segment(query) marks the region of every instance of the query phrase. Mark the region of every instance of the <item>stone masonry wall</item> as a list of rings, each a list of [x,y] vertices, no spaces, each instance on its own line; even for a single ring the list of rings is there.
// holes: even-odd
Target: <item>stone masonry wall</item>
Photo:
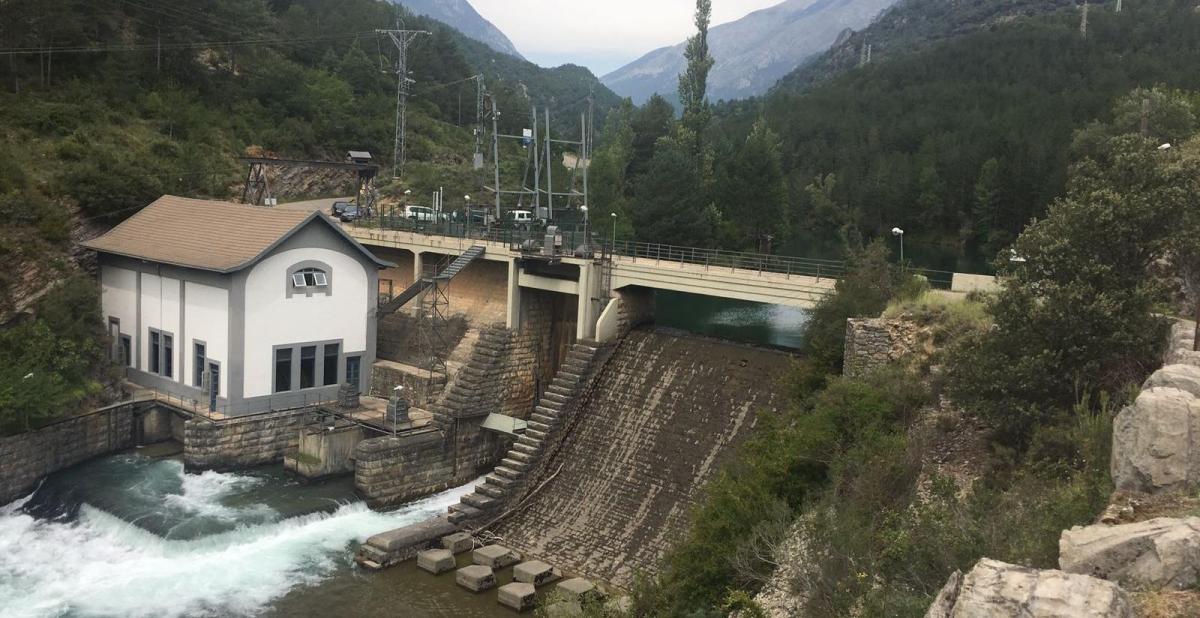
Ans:
[[[37,430],[13,436],[0,438],[0,505],[7,504],[29,492],[44,476],[94,457],[133,446],[133,412],[131,406],[123,406],[62,421]]]
[[[531,415],[534,404],[551,381],[574,336],[574,297],[527,289],[522,299],[522,329],[510,332],[501,322],[482,330],[467,362],[454,378],[442,400],[431,408],[436,439],[429,435],[376,438],[363,441],[356,450],[356,488],[374,507],[381,508],[394,505],[465,482],[493,467],[505,453],[511,440],[482,429],[482,423],[491,412],[526,419]]]
[[[843,373],[846,377],[859,377],[873,370],[909,356],[923,347],[919,325],[910,320],[878,318],[861,319],[847,319]]]
[[[653,572],[667,547],[685,531],[688,515],[702,488],[727,453],[747,435],[755,423],[756,413],[774,411],[784,399],[779,379],[789,366],[787,353],[701,338],[642,329],[631,332],[617,347],[599,373],[594,394],[586,398],[551,466],[555,473],[541,490],[531,495],[520,511],[497,524],[496,532],[518,550],[569,571],[628,587],[637,571]]]
[[[311,419],[314,409],[307,408],[229,419],[215,422],[204,419],[189,420],[184,427],[184,466],[189,469],[230,469],[282,462],[286,451],[298,448],[299,429]]]

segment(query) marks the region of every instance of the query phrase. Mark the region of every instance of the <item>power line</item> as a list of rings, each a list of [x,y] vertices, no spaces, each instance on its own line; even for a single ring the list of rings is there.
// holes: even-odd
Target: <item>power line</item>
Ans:
[[[295,45],[346,40],[373,33],[343,33],[345,34],[298,38],[230,40],[224,41],[205,41],[181,43],[165,43],[160,45],[156,43],[102,46],[91,46],[85,45],[8,48],[0,49],[0,55],[30,55],[48,53],[118,53],[147,51],[159,49],[177,50],[182,49],[199,49],[213,47],[251,46],[264,45]]]

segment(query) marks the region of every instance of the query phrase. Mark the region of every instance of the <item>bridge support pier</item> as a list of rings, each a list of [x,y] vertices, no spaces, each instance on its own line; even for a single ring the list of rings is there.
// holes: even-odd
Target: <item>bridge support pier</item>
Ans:
[[[594,339],[596,332],[597,313],[596,304],[593,300],[593,283],[596,279],[593,272],[595,268],[593,264],[587,263],[579,266],[579,278],[577,286],[577,327],[576,340]]]
[[[507,280],[506,289],[507,293],[506,316],[506,327],[510,330],[518,329],[520,325],[521,303],[521,290],[519,282],[520,272],[520,267],[517,258],[510,258],[507,263]]]

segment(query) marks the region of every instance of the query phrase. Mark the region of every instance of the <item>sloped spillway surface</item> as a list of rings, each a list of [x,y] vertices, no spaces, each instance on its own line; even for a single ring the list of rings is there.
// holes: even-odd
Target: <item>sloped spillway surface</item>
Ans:
[[[213,473],[185,474],[181,462],[124,454],[92,462],[52,477],[28,497],[0,508],[0,616],[221,616],[258,614],[290,591],[318,583],[349,568],[352,545],[370,535],[441,513],[469,488],[459,488],[413,503],[393,513],[375,513],[354,498],[349,484],[335,483],[311,488],[298,486],[275,467],[241,474]]]
[[[783,400],[780,379],[789,366],[789,354],[663,330],[639,330],[627,335],[597,378],[594,394],[586,401],[549,469],[558,473],[497,531],[506,542],[557,566],[622,585],[630,585],[636,570],[653,571],[666,548],[685,531],[688,515],[702,487],[734,445],[744,439],[755,423],[756,412],[776,410]]]

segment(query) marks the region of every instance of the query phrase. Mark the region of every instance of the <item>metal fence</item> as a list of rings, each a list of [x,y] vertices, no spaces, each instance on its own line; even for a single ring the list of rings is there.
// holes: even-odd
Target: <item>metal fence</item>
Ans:
[[[723,250],[609,239],[593,230],[584,230],[582,225],[559,230],[563,240],[563,255],[574,255],[579,247],[590,247],[590,256],[611,256],[641,260],[670,261],[701,265],[705,267],[837,279],[846,273],[845,261]],[[400,217],[385,216],[353,221],[353,227],[406,231],[420,234],[496,242],[518,247],[530,240],[541,245],[545,236],[544,229],[503,227],[452,221],[422,222]],[[906,266],[906,270],[925,277],[935,289],[951,289],[954,272]]]

